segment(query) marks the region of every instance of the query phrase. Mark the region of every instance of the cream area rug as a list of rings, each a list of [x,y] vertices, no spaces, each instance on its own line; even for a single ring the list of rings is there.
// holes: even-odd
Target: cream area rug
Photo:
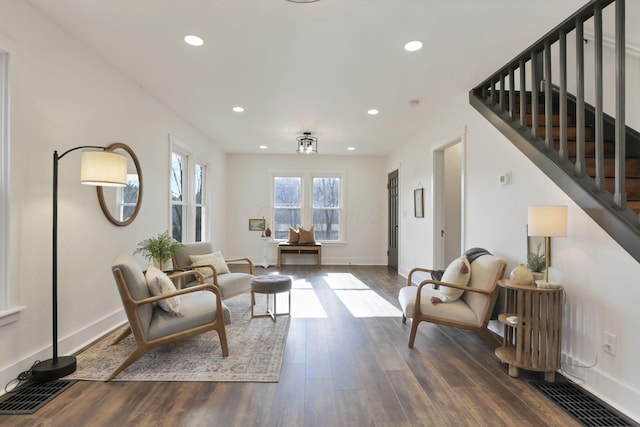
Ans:
[[[229,351],[229,357],[223,358],[217,331],[211,331],[170,344],[152,349],[118,375],[113,381],[202,381],[225,382],[277,382],[279,379],[284,351],[290,320],[289,316],[279,316],[275,323],[269,317],[251,318],[250,305],[250,294],[243,294],[224,301],[231,311],[232,321],[226,328]],[[116,345],[110,345],[114,338],[123,328],[119,328],[77,355],[77,371],[64,379],[102,381],[136,348],[132,334]],[[257,294],[256,315],[267,305]]]

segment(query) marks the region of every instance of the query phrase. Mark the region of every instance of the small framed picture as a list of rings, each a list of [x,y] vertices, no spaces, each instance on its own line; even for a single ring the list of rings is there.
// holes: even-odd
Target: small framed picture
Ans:
[[[419,188],[414,190],[414,216],[417,218],[423,218],[424,216],[424,211],[423,192],[423,188]]]
[[[265,219],[249,219],[249,230],[252,231],[264,231],[265,229]]]

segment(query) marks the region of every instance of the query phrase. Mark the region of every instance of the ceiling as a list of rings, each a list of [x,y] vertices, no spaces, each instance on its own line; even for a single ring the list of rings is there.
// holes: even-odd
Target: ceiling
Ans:
[[[31,4],[124,73],[130,79],[229,153],[295,153],[296,137],[308,130],[318,137],[320,154],[387,155],[430,122],[439,101],[449,96],[465,97],[469,90],[587,2],[583,0],[361,0],[322,0],[311,3],[295,3],[283,0],[30,0]],[[423,40],[424,49],[409,54],[402,47],[409,40]],[[204,46],[192,47],[182,41],[186,34],[196,34],[204,39]],[[366,114],[371,107],[381,111],[376,117]],[[241,114],[231,111],[238,104],[246,109]],[[411,107],[410,100],[418,100],[419,104]]]

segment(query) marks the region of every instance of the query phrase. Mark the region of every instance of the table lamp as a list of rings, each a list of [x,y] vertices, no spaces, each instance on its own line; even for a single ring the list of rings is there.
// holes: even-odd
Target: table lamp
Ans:
[[[96,186],[126,186],[127,168],[127,160],[125,156],[108,150],[107,147],[85,146],[79,146],[68,150],[61,155],[54,151],[53,156],[53,208],[52,212],[53,220],[52,277],[53,354],[52,358],[38,363],[33,366],[31,371],[34,379],[38,381],[51,381],[73,373],[76,369],[76,360],[74,356],[64,356],[58,357],[57,320],[57,215],[58,193],[58,161],[70,152],[80,149],[91,149],[81,152],[81,183]]]
[[[545,270],[544,279],[536,281],[536,285],[541,287],[554,285],[548,281],[548,275],[550,263],[550,237],[563,237],[567,236],[567,206],[533,206],[528,208],[528,236],[545,237],[545,262],[546,266]]]

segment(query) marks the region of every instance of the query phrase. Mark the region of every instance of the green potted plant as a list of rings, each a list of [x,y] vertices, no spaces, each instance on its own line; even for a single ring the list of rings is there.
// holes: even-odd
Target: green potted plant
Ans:
[[[138,247],[133,254],[141,254],[148,260],[153,262],[154,266],[162,270],[166,270],[168,267],[168,262],[171,258],[174,251],[184,246],[184,245],[172,238],[166,230],[164,233],[159,233],[156,237],[148,238],[138,243]]]
[[[534,275],[534,279],[542,279],[542,273],[546,267],[546,259],[544,254],[540,254],[540,251],[542,243],[538,243],[536,250],[536,252],[530,251],[527,256],[527,267],[532,271]]]

